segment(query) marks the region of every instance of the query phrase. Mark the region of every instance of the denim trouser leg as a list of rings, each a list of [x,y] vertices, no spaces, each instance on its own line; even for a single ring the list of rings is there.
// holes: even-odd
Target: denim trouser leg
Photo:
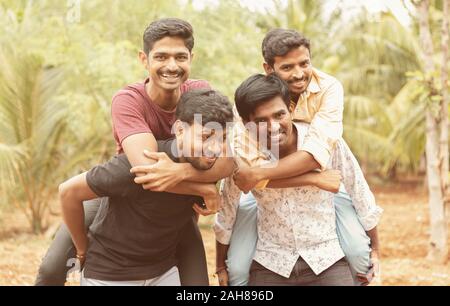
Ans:
[[[340,192],[335,196],[334,201],[336,212],[336,224],[339,241],[348,262],[356,285],[361,285],[356,279],[356,273],[367,273],[370,267],[370,255],[371,251],[370,246],[370,239],[367,235],[363,227],[359,221],[357,214],[350,198],[345,192]]]
[[[257,215],[257,208],[256,201],[252,194],[248,193],[249,194],[242,194],[230,243],[228,254],[227,264],[229,275],[229,284],[232,286],[246,286],[248,282],[251,263],[252,263],[256,247],[257,239],[257,223],[256,219]]]

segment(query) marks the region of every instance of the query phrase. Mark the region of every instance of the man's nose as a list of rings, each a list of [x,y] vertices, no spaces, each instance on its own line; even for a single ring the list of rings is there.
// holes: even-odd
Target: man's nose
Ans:
[[[219,156],[222,150],[222,143],[219,141],[209,141],[206,146],[207,155],[212,156]]]
[[[177,71],[178,69],[178,65],[177,65],[175,60],[172,56],[168,61],[167,66],[166,66],[168,70],[173,71]]]
[[[293,69],[295,69],[294,72],[293,76],[298,79],[303,79],[304,75],[303,69],[300,69],[302,68],[297,66]]]
[[[280,124],[279,122],[275,120],[271,120],[269,123],[269,127],[268,128],[271,134],[273,133],[277,133],[280,129]]]

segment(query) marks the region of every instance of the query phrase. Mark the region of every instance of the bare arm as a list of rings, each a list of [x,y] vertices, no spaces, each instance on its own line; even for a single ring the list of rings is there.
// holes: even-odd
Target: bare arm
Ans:
[[[62,213],[64,221],[68,228],[77,251],[77,255],[85,255],[87,251],[88,243],[87,233],[86,232],[84,222],[84,211],[83,202],[92,199],[97,198],[97,196],[88,185],[86,179],[86,172],[70,179],[59,186],[59,198],[62,209]]]
[[[320,165],[314,158],[311,154],[305,151],[299,151],[285,157],[278,161],[276,167],[272,168],[273,167],[256,168],[256,173],[260,176],[262,180],[268,179],[269,180],[288,178],[295,176],[301,175],[316,169],[320,169]]]
[[[197,170],[189,163],[176,163],[168,158],[163,158],[164,153],[157,153],[157,141],[151,133],[143,133],[127,137],[122,143],[123,149],[129,160],[132,167],[137,167],[139,171],[133,171],[139,179],[136,183],[143,185],[144,189],[156,191],[164,191],[176,193],[180,193],[175,186],[184,181],[189,181],[203,183],[214,183],[230,175],[234,169],[234,162],[232,158],[219,158],[211,169],[203,171]]]
[[[216,163],[214,165],[211,169],[205,171],[201,171],[195,168],[190,164],[186,164],[186,175],[185,180],[196,182],[209,183],[218,181],[222,179],[231,175],[235,167],[233,158],[226,157],[222,157],[217,159]]]
[[[263,167],[240,167],[233,177],[237,186],[244,192],[248,192],[256,186],[262,181],[282,179],[296,177],[314,170],[320,168],[320,165],[311,154],[305,151],[299,151],[283,158],[272,165],[266,165]]]
[[[122,146],[125,153],[132,167],[140,165],[150,165],[155,163],[155,160],[149,158],[144,155],[144,150],[147,150],[151,152],[158,152],[158,145],[156,140],[153,134],[149,133],[142,133],[129,136],[122,141]],[[146,173],[137,173],[136,176],[141,176]]]
[[[374,227],[374,228],[366,232],[369,237],[371,241],[372,257],[372,259],[378,259],[380,254],[379,255],[380,249],[378,234],[377,227]]]
[[[369,285],[375,277],[379,278],[381,275],[380,265],[380,261],[379,254],[380,256],[379,245],[379,241],[378,236],[377,227],[373,227],[375,228],[365,232],[369,237],[371,241],[371,248],[370,261],[372,266],[366,274],[361,273],[357,273],[356,276],[359,282],[364,286]]]
[[[219,280],[219,285],[222,286],[228,286],[228,275],[226,263],[228,250],[229,249],[229,245],[225,245],[220,243],[221,242],[216,241],[216,272],[218,276]]]
[[[339,191],[340,183],[342,178],[340,172],[336,170],[326,170],[321,172],[312,171],[302,175],[290,178],[283,179],[271,180],[267,186],[269,188],[286,188],[308,186],[315,186],[321,189],[331,192],[336,193]]]

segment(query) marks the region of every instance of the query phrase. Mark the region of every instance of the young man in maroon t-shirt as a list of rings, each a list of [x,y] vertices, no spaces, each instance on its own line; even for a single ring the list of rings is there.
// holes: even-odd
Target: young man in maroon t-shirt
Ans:
[[[182,93],[195,89],[210,88],[206,81],[188,80],[193,55],[192,51],[194,44],[192,25],[182,20],[169,18],[152,22],[143,34],[144,50],[139,53],[140,60],[150,75],[144,82],[125,87],[113,97],[112,108],[113,129],[117,153],[125,153],[132,166],[147,165],[157,162],[162,163],[169,159],[166,155],[157,153],[157,140],[164,140],[172,137],[171,129],[175,119],[175,110]],[[205,171],[196,170],[189,163],[179,164],[163,175],[156,173],[136,173],[137,179],[144,189],[177,193],[184,193],[183,181],[188,181],[204,183],[215,182],[230,175],[234,167],[232,158],[219,158],[212,169]],[[194,221],[183,231],[184,235],[178,248],[178,264],[182,285],[208,285],[205,254],[198,228]],[[64,285],[66,278],[68,260],[75,257],[82,258],[86,254],[76,254],[67,228],[63,225],[58,231],[40,267],[35,285]],[[106,199],[97,199],[95,203],[85,204],[85,222],[87,229],[93,221],[101,201]],[[205,202],[219,202],[219,195],[204,195]],[[144,155],[144,151],[150,152]]]

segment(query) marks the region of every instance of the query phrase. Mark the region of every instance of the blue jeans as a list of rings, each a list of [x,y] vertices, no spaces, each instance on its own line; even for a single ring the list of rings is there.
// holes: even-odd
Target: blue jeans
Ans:
[[[242,194],[236,220],[230,242],[230,246],[228,251],[227,264],[229,275],[229,284],[232,286],[244,286],[248,284],[250,267],[254,256],[257,240],[257,207],[255,197],[250,193],[246,195]],[[359,220],[350,198],[345,192],[340,192],[334,197],[334,202],[336,210],[336,220],[337,234],[342,248],[350,267],[355,285],[361,285],[355,278],[356,273],[367,273],[370,267],[370,240]]]

